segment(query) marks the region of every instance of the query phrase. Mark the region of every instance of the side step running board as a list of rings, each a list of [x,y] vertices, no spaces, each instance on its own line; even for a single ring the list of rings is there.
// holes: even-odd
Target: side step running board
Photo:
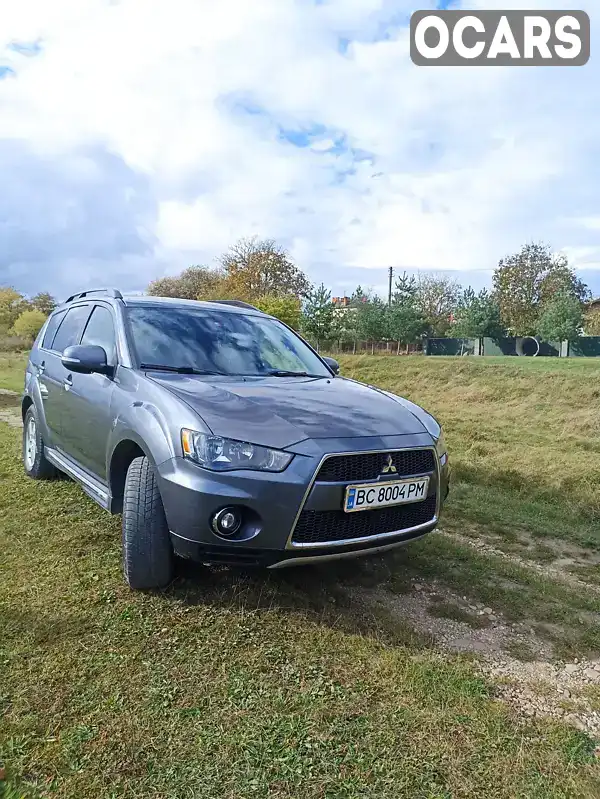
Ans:
[[[46,447],[45,452],[46,457],[53,465],[79,483],[86,493],[105,510],[110,510],[111,502],[111,497],[105,486],[98,481],[79,467],[70,459],[53,449]]]

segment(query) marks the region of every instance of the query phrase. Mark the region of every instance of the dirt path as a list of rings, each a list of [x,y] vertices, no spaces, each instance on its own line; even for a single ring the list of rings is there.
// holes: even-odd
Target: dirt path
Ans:
[[[7,423],[11,427],[22,427],[22,422],[19,404],[19,395],[15,392],[0,388],[0,421]]]
[[[575,659],[571,662],[554,659],[552,644],[537,635],[533,625],[526,622],[512,623],[505,619],[501,612],[457,594],[434,581],[412,581],[411,590],[402,594],[394,594],[383,587],[352,589],[355,602],[359,592],[362,602],[377,616],[382,609],[429,639],[433,648],[443,652],[474,654],[474,662],[482,674],[495,685],[497,697],[513,706],[524,716],[542,716],[565,720],[569,724],[596,737],[600,737],[600,660]]]
[[[557,567],[557,566],[541,564],[512,553],[507,553],[484,540],[471,538],[454,533],[443,532],[446,536],[463,545],[468,546],[479,552],[501,558],[520,567],[534,571],[553,580],[557,580],[573,587],[600,594],[600,585],[592,584],[578,578],[574,575]],[[557,564],[564,566],[575,565],[575,558],[556,560]]]

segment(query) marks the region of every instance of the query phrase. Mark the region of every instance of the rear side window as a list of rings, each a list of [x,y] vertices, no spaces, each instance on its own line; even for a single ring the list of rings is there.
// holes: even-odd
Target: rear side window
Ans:
[[[53,315],[50,319],[44,335],[42,346],[45,349],[51,349],[53,340],[57,330],[65,315],[66,311],[62,311]]]
[[[60,325],[56,334],[52,345],[52,349],[61,353],[68,347],[79,343],[80,336],[86,321],[90,313],[90,306],[88,305],[74,307],[67,311],[66,315]]]
[[[115,365],[116,361],[116,344],[115,331],[113,319],[111,312],[106,307],[98,305],[94,309],[86,327],[81,342],[82,345],[97,345],[103,347],[106,353],[108,365]]]

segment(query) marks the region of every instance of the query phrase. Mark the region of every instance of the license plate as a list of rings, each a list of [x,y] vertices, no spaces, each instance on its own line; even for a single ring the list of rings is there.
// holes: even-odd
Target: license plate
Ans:
[[[417,502],[425,500],[428,493],[429,477],[411,480],[395,481],[375,484],[371,483],[365,484],[351,485],[346,488],[344,507],[344,512],[353,512],[388,506]]]

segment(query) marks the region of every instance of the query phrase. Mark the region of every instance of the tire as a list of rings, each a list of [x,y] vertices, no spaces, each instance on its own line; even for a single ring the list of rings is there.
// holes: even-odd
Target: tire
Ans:
[[[41,434],[37,411],[33,403],[28,409],[24,418],[22,454],[25,471],[30,478],[38,480],[46,480],[55,478],[58,474],[57,469],[46,459],[44,442]]]
[[[124,492],[122,524],[123,568],[125,580],[132,589],[138,590],[164,588],[172,581],[174,574],[174,555],[168,527],[155,473],[147,457],[136,457],[131,463],[127,473]]]

